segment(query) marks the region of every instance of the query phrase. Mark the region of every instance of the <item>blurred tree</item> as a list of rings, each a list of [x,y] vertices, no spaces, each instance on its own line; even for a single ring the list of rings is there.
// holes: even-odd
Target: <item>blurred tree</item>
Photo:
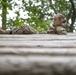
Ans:
[[[8,9],[9,10],[13,11],[14,7],[19,5],[15,4],[17,3],[12,0],[1,0],[0,3],[0,7],[2,10],[2,15],[1,13],[2,19],[2,29],[12,29],[16,27],[18,27],[24,24],[24,20],[23,22],[22,20],[19,16],[20,16],[19,11],[20,10],[16,11],[15,10],[15,14],[18,15],[16,16],[14,21],[14,17],[12,20],[9,16],[9,19],[7,16],[9,13]],[[13,14],[10,15],[13,16]]]
[[[6,0],[2,0],[1,2],[2,6],[2,29],[6,29],[6,20],[7,8],[7,1]]]
[[[75,2],[72,0],[67,1],[69,0],[17,0],[15,1],[11,0],[1,0],[2,8],[2,16],[3,14],[2,19],[2,28],[4,29],[8,28],[11,29],[17,27],[19,27],[25,23],[30,25],[36,29],[41,32],[42,31],[43,31],[47,30],[50,25],[51,22],[52,24],[54,14],[59,13],[61,13],[65,15],[67,19],[68,24],[67,26],[67,30],[73,32],[74,28],[74,24],[76,17],[75,12],[76,14]],[[8,10],[14,11],[12,10],[14,9],[18,9],[13,12],[17,15],[11,19],[12,18],[9,18],[7,19],[6,15],[9,14]],[[24,18],[20,17],[21,13],[20,15],[20,9],[23,13],[22,14],[26,12],[29,12],[27,13],[28,17],[29,18]],[[19,1],[21,2],[21,6],[20,3],[19,5],[17,1]],[[70,25],[69,20],[71,20],[71,24]],[[24,15],[25,17],[27,16],[25,15]]]
[[[76,17],[76,9],[75,4],[73,0],[69,0],[71,4],[71,10],[69,15],[67,16],[70,16],[71,14],[70,20],[71,18],[70,30],[72,33],[74,29],[74,24]]]

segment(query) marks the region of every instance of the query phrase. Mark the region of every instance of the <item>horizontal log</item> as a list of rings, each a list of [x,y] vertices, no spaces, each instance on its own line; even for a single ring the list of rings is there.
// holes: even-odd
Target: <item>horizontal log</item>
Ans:
[[[70,34],[70,33],[67,35],[60,35],[44,34],[38,34],[36,35],[37,34],[29,35],[0,35],[0,75],[76,75],[76,34]]]
[[[0,38],[0,41],[61,41],[62,40],[67,41],[72,40],[76,41],[76,37],[41,37],[35,38],[37,37],[33,37],[29,38],[31,37],[18,38],[17,37],[11,38],[13,37],[9,38],[11,37],[6,38],[4,37],[5,38]]]
[[[36,55],[37,56],[30,55],[26,57],[24,56],[20,56],[10,55],[6,55],[4,56],[0,56],[0,75],[76,75],[76,56],[52,56],[40,55],[42,56],[38,55],[40,56]]]
[[[0,35],[0,41],[4,41],[2,40],[7,41],[47,41],[60,40],[58,41],[65,40],[63,41],[68,40],[66,41],[72,40],[76,40],[76,36],[72,36],[71,34],[71,36],[67,35],[56,35],[42,34],[41,35],[39,34],[35,35],[35,34],[31,35]]]
[[[51,56],[52,55],[53,56],[57,55],[66,56],[64,55],[69,56],[76,56],[76,48],[69,48],[71,49],[65,48],[0,48],[0,55],[20,55],[24,56],[33,55],[50,55]]]
[[[67,35],[63,35],[51,34],[30,34],[26,35],[28,34],[22,35],[16,35],[18,34],[14,35],[1,35],[0,33],[0,38],[9,38],[7,37],[14,38],[19,38],[30,37],[28,38],[33,37],[38,37],[36,38],[41,37],[76,37],[76,33],[68,33]]]
[[[0,47],[5,47],[18,48],[18,47],[21,48],[76,48],[76,41],[72,40],[74,41],[51,41],[53,42],[47,41],[8,41],[10,42],[6,41],[0,41]]]

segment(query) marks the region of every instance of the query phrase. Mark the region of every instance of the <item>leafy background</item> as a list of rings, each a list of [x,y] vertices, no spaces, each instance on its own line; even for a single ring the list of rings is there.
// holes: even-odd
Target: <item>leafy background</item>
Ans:
[[[0,11],[2,11],[2,14],[1,12],[0,17],[2,18],[1,22],[2,20],[2,29],[10,29],[17,28],[25,24],[29,24],[30,25],[34,28],[40,32],[42,31],[46,31],[49,27],[51,22],[52,25],[54,15],[58,13],[61,13],[65,15],[67,19],[67,24],[66,28],[67,26],[67,31],[70,32],[71,32],[75,31],[76,25],[76,1],[74,0],[0,0]],[[8,16],[10,13],[9,11],[11,11],[11,13],[13,12],[13,14],[11,14],[12,15],[8,17]],[[25,17],[21,17],[21,14],[25,15],[23,16]],[[13,15],[14,13],[15,15],[14,17]],[[28,14],[25,14],[26,13]]]

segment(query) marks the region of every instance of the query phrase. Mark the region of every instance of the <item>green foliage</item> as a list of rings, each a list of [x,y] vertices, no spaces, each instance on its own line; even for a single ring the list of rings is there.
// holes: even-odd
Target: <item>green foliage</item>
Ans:
[[[48,4],[46,3],[45,5],[45,2],[46,0],[45,1],[43,0],[41,2],[41,4],[37,5],[35,5],[39,2],[41,1],[38,1],[35,0],[36,4],[34,2],[30,0],[29,3],[24,2],[26,3],[24,3],[25,9],[27,11],[29,11],[28,16],[30,16],[30,18],[26,19],[26,22],[36,29],[37,30],[41,32],[42,31],[43,31],[47,30],[50,24],[50,20],[51,22],[50,17],[48,20],[48,18],[50,14],[46,11],[49,11],[49,9],[47,5],[46,7],[44,6]],[[26,6],[25,7],[25,5],[26,5]],[[46,18],[46,16],[47,16],[47,17]]]
[[[29,11],[31,11],[31,12],[27,14],[32,18],[25,19],[27,20],[27,24],[28,23],[33,27],[39,31],[41,31],[46,30],[50,22],[46,22],[49,20],[44,20],[44,13],[39,9],[37,9],[39,8],[35,6],[31,6]]]
[[[6,7],[8,7],[11,11],[12,9],[11,3],[10,5],[8,2],[7,2],[1,1],[1,4],[5,6]]]
[[[17,20],[10,19],[7,24],[7,29],[11,29],[18,28],[23,25],[24,25],[24,23],[21,19],[21,21],[16,19]]]
[[[6,26],[8,30],[8,28],[11,29],[17,27],[19,27],[23,25],[25,24],[23,23],[31,25],[33,27],[39,31],[39,32],[44,31],[45,31],[49,28],[50,24],[51,23],[54,16],[54,14],[59,13],[60,13],[64,14],[67,18],[69,14],[71,9],[72,9],[71,6],[71,2],[66,0],[17,0],[21,2],[21,5],[19,4],[15,1],[11,0],[7,0],[7,3],[3,2],[3,0],[1,0],[1,1],[0,5],[1,4],[5,6],[8,8],[6,15],[10,14],[9,13],[8,10],[11,10],[12,11],[17,8],[18,9],[13,12],[17,15],[15,17],[7,19]],[[26,18],[24,18],[20,17],[20,11],[21,9],[23,13],[26,12],[24,13],[29,12],[27,13],[28,17]],[[69,18],[70,20],[72,16],[69,16],[67,23],[69,20]],[[69,24],[67,27],[68,31],[70,27],[70,26]],[[25,14],[24,16],[26,17]],[[3,8],[2,10],[4,10]],[[0,6],[1,8],[1,5]]]
[[[17,16],[14,21],[14,18],[9,20],[7,23],[7,28],[10,29],[18,28],[23,25],[24,25],[24,20],[21,18],[19,18],[20,14],[17,10],[15,13],[17,14]]]

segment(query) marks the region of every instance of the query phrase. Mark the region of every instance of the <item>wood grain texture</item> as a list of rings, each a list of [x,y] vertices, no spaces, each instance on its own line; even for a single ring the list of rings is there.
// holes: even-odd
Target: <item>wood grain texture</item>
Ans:
[[[68,33],[68,35],[60,35],[46,34],[42,34],[20,35],[0,35],[0,75],[76,75],[76,33]]]

